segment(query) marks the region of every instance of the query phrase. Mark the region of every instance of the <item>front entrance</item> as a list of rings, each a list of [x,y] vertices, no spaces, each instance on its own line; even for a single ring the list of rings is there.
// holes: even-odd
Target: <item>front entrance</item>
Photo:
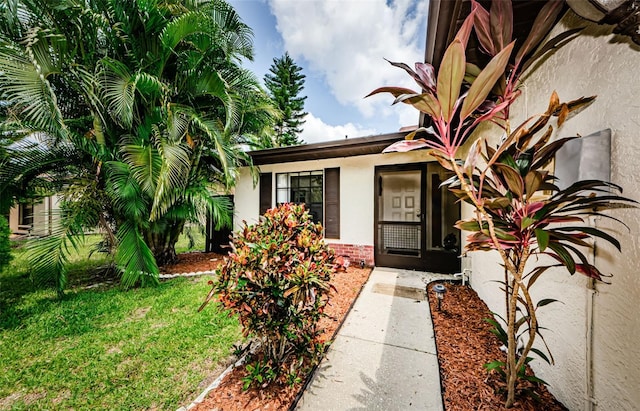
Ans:
[[[460,217],[460,207],[455,198],[446,188],[440,188],[440,184],[451,175],[437,163],[412,164],[376,167],[375,174],[376,193],[375,204],[375,263],[379,266],[414,269],[444,273],[451,273],[460,271],[460,232],[452,226]]]

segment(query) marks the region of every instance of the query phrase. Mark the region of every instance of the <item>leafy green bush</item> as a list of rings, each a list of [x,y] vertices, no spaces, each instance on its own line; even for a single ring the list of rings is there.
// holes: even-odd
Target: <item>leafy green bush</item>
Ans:
[[[324,344],[320,339],[321,330],[318,325],[331,291],[330,281],[334,270],[334,252],[323,242],[321,225],[314,223],[302,205],[286,204],[268,210],[257,224],[249,226],[245,223],[244,229],[237,233],[233,242],[233,250],[218,273],[218,277],[205,303],[216,295],[225,307],[239,317],[245,336],[252,336],[260,341],[262,347],[254,355],[247,368],[250,372],[245,381],[246,388],[253,384],[265,385],[277,380],[283,383],[292,383],[298,380],[300,374],[318,361],[324,349]]]
[[[0,215],[0,274],[5,267],[9,264],[12,258],[11,253],[11,249],[9,237],[11,232],[6,218]]]

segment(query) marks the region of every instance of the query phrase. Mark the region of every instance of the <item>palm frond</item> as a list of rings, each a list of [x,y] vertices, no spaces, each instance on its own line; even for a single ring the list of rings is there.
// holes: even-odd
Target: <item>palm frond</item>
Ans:
[[[40,284],[46,284],[52,281],[55,288],[59,296],[62,296],[67,282],[67,265],[70,254],[77,252],[79,248],[79,243],[83,238],[83,231],[82,216],[67,211],[58,213],[59,223],[52,231],[50,235],[42,238],[32,240],[27,244],[28,254],[28,260],[31,267],[31,273],[33,281]]]
[[[158,284],[158,279],[159,271],[153,254],[145,242],[139,230],[134,223],[127,221],[120,225],[117,234],[118,244],[115,257],[115,261],[122,272],[122,285],[127,288],[132,287],[139,283],[143,286]]]
[[[141,194],[141,190],[137,181],[133,176],[130,168],[127,163],[116,161],[110,161],[105,163],[106,168],[109,175],[107,181],[106,191],[110,198],[115,208],[121,215],[129,220],[136,221],[143,221],[147,220],[146,216],[147,210],[147,202]]]
[[[157,182],[157,188],[154,194],[150,215],[150,220],[154,221],[165,212],[183,195],[184,189],[187,184],[191,166],[190,149],[188,145],[184,143],[170,141],[159,134],[154,140],[156,147],[162,159],[162,167]]]
[[[66,135],[66,126],[61,112],[57,104],[57,98],[47,77],[53,73],[45,71],[43,67],[47,67],[48,62],[44,61],[38,62],[35,55],[26,52],[13,45],[2,45],[0,49],[0,93],[6,103],[16,108],[22,117],[38,129],[62,138]]]
[[[121,151],[125,161],[128,165],[134,179],[139,185],[141,189],[149,198],[154,198],[158,180],[162,170],[162,158],[156,147],[150,144],[143,145],[130,142],[122,146]]]
[[[101,96],[113,120],[119,124],[126,128],[130,128],[133,122],[133,118],[135,99],[135,83],[132,75],[125,64],[119,61],[109,58],[105,58],[100,61],[98,80],[101,91]]]

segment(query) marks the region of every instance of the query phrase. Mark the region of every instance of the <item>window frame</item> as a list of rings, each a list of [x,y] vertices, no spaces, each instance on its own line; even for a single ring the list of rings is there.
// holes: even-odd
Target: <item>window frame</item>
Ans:
[[[324,188],[325,176],[324,170],[316,170],[276,173],[275,174],[275,191],[276,195],[275,202],[278,205],[288,202],[299,204],[304,204],[306,208],[313,217],[314,222],[318,222],[324,225],[325,215],[325,197]],[[313,201],[316,196],[320,195],[320,201]],[[319,177],[321,179],[319,184],[313,182]]]

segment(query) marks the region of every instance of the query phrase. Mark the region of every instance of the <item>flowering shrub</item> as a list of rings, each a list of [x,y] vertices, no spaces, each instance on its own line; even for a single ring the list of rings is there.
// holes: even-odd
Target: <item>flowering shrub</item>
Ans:
[[[324,349],[324,344],[319,338],[321,331],[317,326],[328,300],[331,287],[330,282],[334,269],[334,254],[323,241],[321,225],[314,223],[304,206],[288,203],[267,211],[258,224],[244,227],[234,238],[232,251],[221,268],[205,303],[215,295],[228,310],[239,317],[245,336],[253,336],[261,342],[261,348],[247,367],[250,373],[245,380],[245,388],[254,383],[265,385],[282,377],[282,381],[295,383],[302,368],[317,363]]]

